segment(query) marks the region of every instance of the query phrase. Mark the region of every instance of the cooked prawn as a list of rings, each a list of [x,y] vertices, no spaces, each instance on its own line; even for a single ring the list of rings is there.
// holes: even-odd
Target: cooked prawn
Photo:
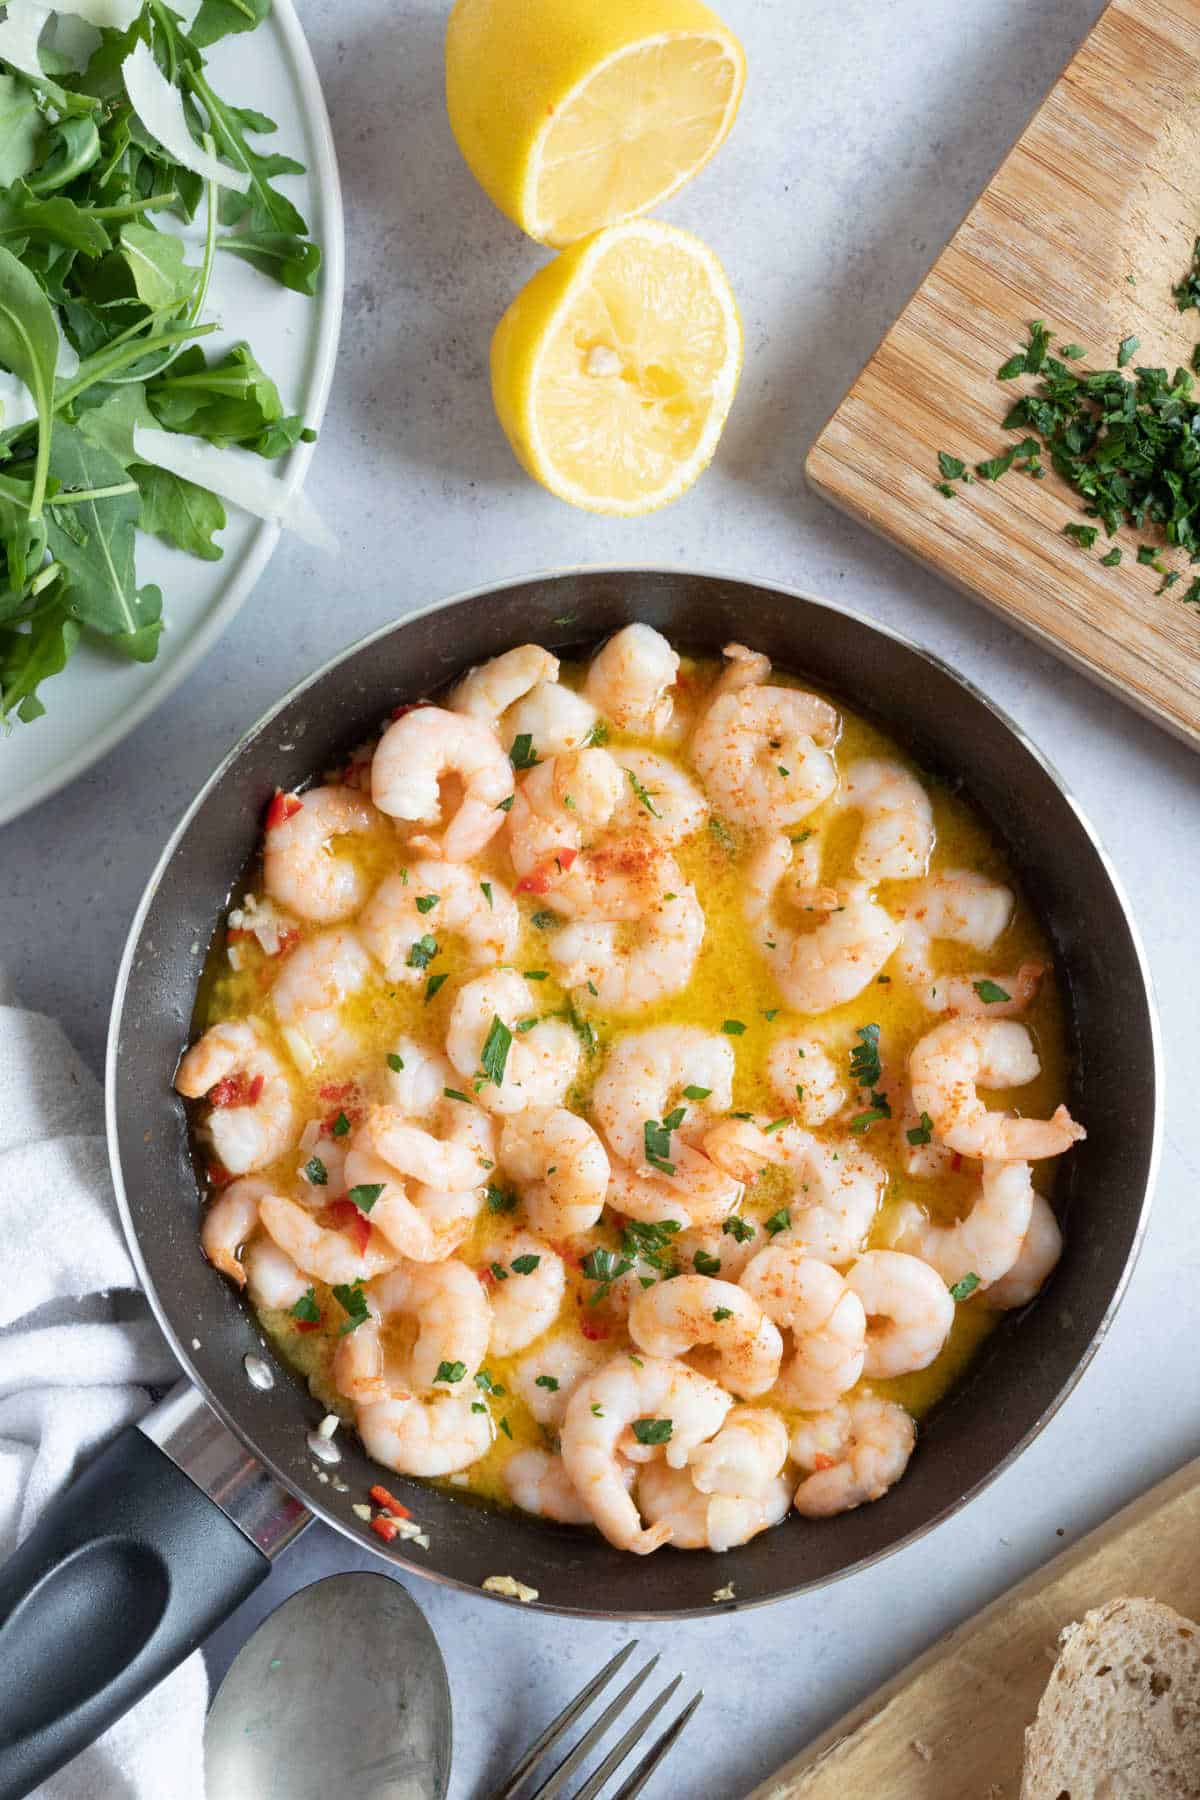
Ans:
[[[201,1247],[209,1261],[239,1287],[246,1285],[246,1272],[239,1254],[258,1226],[260,1200],[269,1191],[269,1183],[257,1178],[244,1178],[231,1184],[206,1209],[201,1229]]]
[[[343,836],[367,834],[384,823],[379,811],[360,793],[346,786],[320,786],[295,797],[299,808],[277,824],[267,826],[263,843],[263,892],[299,918],[326,925],[350,916],[362,905],[366,892],[365,876],[354,863],[333,853],[332,841]]]
[[[520,735],[528,737],[533,751],[545,758],[585,748],[597,732],[598,714],[595,707],[582,695],[559,682],[546,680],[538,683],[506,713],[500,725],[501,740],[509,750]]]
[[[514,970],[497,970],[462,986],[451,1010],[446,1042],[447,1054],[461,1077],[473,1083],[481,1068],[482,1052],[497,1019],[513,1034],[498,1080],[490,1076],[479,1084],[477,1098],[482,1106],[494,1114],[514,1114],[534,1105],[558,1105],[575,1077],[581,1052],[579,1040],[571,1025],[560,1019],[537,1019],[537,1002],[527,981]]]
[[[376,1191],[370,1210],[370,1224],[398,1254],[414,1262],[430,1263],[440,1261],[456,1251],[482,1203],[480,1190],[456,1190],[454,1206],[438,1205],[448,1197],[443,1191],[407,1182],[398,1170],[370,1149],[355,1147],[346,1156],[344,1178],[348,1189]],[[360,1132],[359,1141],[365,1144],[369,1140]]]
[[[702,827],[709,816],[709,807],[704,795],[688,775],[670,758],[649,751],[620,749],[612,754],[625,782],[610,822],[615,829],[645,831],[661,844],[672,846],[681,843]]]
[[[729,643],[722,651],[724,666],[712,690],[712,699],[751,686],[762,686],[768,681],[771,671],[771,660],[764,654],[752,651],[739,643]]]
[[[243,1257],[247,1290],[256,1307],[279,1310],[293,1307],[308,1291],[310,1283],[286,1254],[268,1236],[258,1238],[248,1246]]]
[[[450,862],[465,862],[478,855],[506,820],[502,805],[514,792],[512,765],[496,734],[483,721],[430,706],[419,706],[396,719],[382,736],[372,762],[372,797],[377,808],[401,821],[431,828],[442,823],[442,784],[453,776],[461,792],[455,809],[440,837],[431,837],[427,829],[409,838],[414,850]]]
[[[631,924],[588,919],[566,924],[550,941],[549,954],[564,987],[585,990],[598,1007],[617,1013],[639,1012],[685,989],[693,977],[705,933],[706,917],[693,887],[679,879],[679,885],[655,901]]]
[[[485,1178],[471,1116],[477,1109],[469,1102],[444,1097],[430,1129],[404,1117],[393,1107],[371,1106],[361,1133],[364,1145],[393,1169],[415,1181],[441,1191],[460,1191],[476,1186]]]
[[[742,1398],[754,1398],[772,1388],[778,1375],[783,1347],[779,1331],[747,1288],[702,1274],[686,1273],[643,1290],[631,1303],[628,1322],[630,1335],[637,1346],[659,1357],[680,1358],[699,1345],[711,1345],[715,1352],[715,1368],[722,1385]]]
[[[567,1473],[561,1457],[540,1449],[528,1449],[511,1456],[503,1468],[503,1478],[510,1500],[522,1510],[566,1524],[584,1525],[591,1523],[591,1516],[579,1497]],[[627,1481],[632,1482],[634,1471],[628,1466]]]
[[[707,709],[695,731],[691,747],[694,764],[716,809],[737,823],[753,828],[785,830],[799,823],[834,792],[838,775],[830,751],[841,727],[837,710],[816,696],[795,689],[750,685],[719,695]]]
[[[579,1382],[607,1362],[611,1353],[604,1345],[587,1339],[557,1336],[528,1350],[514,1366],[511,1384],[524,1401],[536,1423],[554,1431],[560,1427],[570,1398]]]
[[[440,948],[447,934],[461,938],[471,967],[484,968],[514,956],[520,928],[520,916],[515,900],[505,885],[496,879],[481,882],[476,871],[461,863],[420,861],[385,879],[372,895],[357,925],[364,945],[382,966],[388,982],[418,985],[425,981],[426,959],[412,953],[421,940],[433,935]]]
[[[737,1206],[743,1195],[742,1184],[700,1156],[692,1165],[687,1185],[683,1187],[665,1176],[641,1172],[615,1160],[611,1164],[607,1199],[610,1209],[642,1223],[674,1223],[682,1229],[719,1226]]]
[[[790,1443],[793,1460],[809,1473],[796,1489],[794,1504],[798,1513],[811,1518],[829,1517],[881,1498],[904,1474],[915,1445],[916,1431],[912,1418],[899,1404],[865,1393],[795,1427]]]
[[[791,868],[793,848],[785,835],[768,837],[748,868],[744,911],[786,1001],[798,1012],[814,1014],[827,1011],[856,997],[877,977],[901,941],[901,928],[870,895],[864,883],[843,883],[833,889],[796,890],[792,897],[812,922],[807,932],[782,924],[773,915],[774,892]]]
[[[780,1102],[807,1127],[819,1127],[842,1110],[848,1096],[838,1069],[825,1046],[814,1037],[788,1033],[776,1039],[769,1052],[767,1070],[773,1090]]]
[[[617,1038],[593,1089],[592,1110],[616,1157],[640,1173],[659,1176],[686,1191],[718,1173],[704,1154],[692,1146],[691,1139],[705,1130],[713,1117],[731,1108],[735,1055],[728,1038],[693,1027],[661,1026]],[[669,1130],[670,1154],[657,1155],[653,1166],[646,1162],[646,1122],[665,1123],[669,1118],[676,1121]]]
[[[447,1394],[428,1400],[394,1395],[356,1409],[356,1426],[369,1457],[398,1473],[429,1478],[445,1476],[466,1468],[488,1452],[494,1429],[486,1411],[476,1413],[468,1395]]]
[[[941,1275],[917,1257],[894,1251],[881,1250],[864,1253],[850,1268],[845,1280],[861,1302],[867,1318],[867,1335],[864,1371],[868,1378],[889,1378],[926,1368],[941,1351],[954,1320],[955,1304]]]
[[[529,769],[516,789],[508,820],[507,844],[522,889],[545,894],[559,886],[585,841],[591,841],[608,824],[620,798],[625,778],[608,750],[594,747],[548,756]]]
[[[701,1493],[739,1496],[762,1495],[779,1476],[789,1453],[789,1431],[779,1414],[766,1407],[734,1406],[716,1435],[691,1453],[689,1469],[693,1484]]]
[[[1030,1224],[1015,1261],[1006,1274],[991,1284],[986,1291],[984,1303],[991,1310],[1010,1310],[1025,1306],[1037,1295],[1059,1261],[1063,1246],[1062,1234],[1052,1209],[1042,1195],[1034,1192]]]
[[[791,1332],[792,1351],[782,1365],[775,1393],[781,1404],[805,1410],[821,1410],[834,1405],[862,1374],[866,1348],[867,1319],[862,1301],[835,1269],[807,1255],[802,1245],[775,1243],[762,1250],[744,1271],[740,1282],[777,1326]]]
[[[680,1267],[712,1275],[719,1275],[727,1281],[738,1282],[744,1269],[761,1248],[761,1236],[756,1228],[747,1224],[735,1235],[718,1222],[704,1225],[691,1224],[674,1236],[673,1247],[676,1261]]]
[[[877,758],[863,758],[850,763],[844,771],[842,787],[834,803],[835,810],[858,812],[862,822],[853,865],[857,874],[870,882],[888,879],[910,881],[925,874],[934,844],[934,821],[928,794],[916,777],[899,763]]]
[[[317,934],[291,952],[271,989],[271,1002],[292,1057],[306,1070],[318,1061],[340,1059],[355,1050],[357,1039],[340,1018],[340,1010],[346,1000],[361,990],[372,974],[372,964],[355,931],[340,926]]]
[[[669,1465],[683,1469],[692,1451],[721,1427],[732,1399],[716,1384],[679,1362],[619,1355],[579,1383],[568,1403],[560,1437],[565,1470],[595,1524],[615,1547],[646,1555],[669,1539],[672,1529],[666,1522],[643,1528],[626,1486],[618,1452],[636,1423],[651,1422],[670,1427],[662,1448]]]
[[[294,1199],[269,1193],[260,1200],[259,1217],[269,1235],[304,1274],[333,1286],[369,1280],[395,1266],[399,1255],[378,1231],[370,1226],[365,1245],[361,1250],[351,1236],[340,1228],[323,1226],[316,1217]]]
[[[991,949],[1010,921],[1016,900],[1010,888],[968,870],[947,870],[929,878],[915,888],[905,908],[903,944],[897,961],[904,980],[916,990],[926,1010],[994,1019],[1014,1016],[1024,1010],[1035,996],[1046,966],[1030,960],[1011,973],[938,974],[932,964],[932,943],[939,940],[961,943],[984,952]]]
[[[541,682],[557,683],[560,665],[557,657],[540,646],[527,644],[511,649],[468,671],[452,690],[446,704],[450,711],[466,715],[495,727],[507,711]]]
[[[1010,1271],[1018,1258],[1030,1228],[1034,1196],[1029,1163],[983,1161],[980,1184],[969,1210],[957,1223],[945,1227],[929,1222],[916,1204],[908,1202],[898,1211],[891,1237],[893,1248],[914,1254],[934,1268],[948,1286],[954,1286],[973,1273],[981,1286],[988,1287]]]
[[[531,1107],[505,1121],[499,1140],[499,1165],[517,1184],[526,1218],[535,1231],[559,1237],[572,1237],[587,1230],[597,1222],[603,1210],[609,1182],[609,1160],[601,1139],[585,1120],[563,1107]]]
[[[681,1550],[706,1549],[720,1553],[741,1545],[786,1517],[791,1498],[791,1484],[778,1475],[755,1496],[700,1492],[687,1468],[678,1470],[663,1463],[649,1463],[639,1472],[637,1492],[640,1508],[654,1530],[667,1529],[672,1547]]]
[[[341,1394],[364,1405],[398,1392],[467,1391],[487,1352],[491,1319],[488,1299],[475,1275],[461,1262],[451,1260],[432,1265],[420,1265],[404,1261],[365,1289],[369,1318],[339,1341],[333,1365],[334,1380]],[[405,1317],[418,1327],[411,1350],[403,1358],[389,1358],[383,1333],[391,1321]]]
[[[704,1139],[709,1151],[724,1166],[743,1170],[750,1176],[769,1164],[789,1171],[788,1223],[775,1242],[801,1245],[809,1256],[833,1265],[847,1261],[861,1249],[875,1217],[887,1178],[883,1166],[853,1137],[818,1140],[791,1123],[769,1130],[774,1120],[724,1120]]]
[[[566,1287],[564,1260],[545,1241],[521,1229],[503,1239],[493,1238],[479,1251],[484,1269],[490,1276],[491,1320],[489,1351],[496,1356],[508,1356],[527,1349],[555,1323],[561,1309]]]
[[[618,730],[653,737],[665,733],[671,722],[674,703],[671,691],[677,676],[680,658],[661,634],[645,624],[634,623],[615,633],[593,657],[584,683],[583,694]]]
[[[250,1023],[228,1021],[209,1027],[195,1045],[184,1053],[175,1076],[175,1089],[187,1099],[208,1095],[213,1107],[201,1129],[211,1142],[218,1161],[229,1174],[240,1175],[270,1164],[286,1152],[294,1140],[296,1121],[291,1085],[283,1067]]]
[[[950,1018],[919,1040],[910,1053],[909,1070],[914,1107],[929,1114],[938,1137],[960,1155],[1009,1161],[1032,1161],[1061,1154],[1087,1134],[1071,1117],[1065,1105],[1059,1105],[1049,1120],[1025,1119],[1010,1113],[989,1112],[976,1089],[1020,1087],[1035,1079],[1041,1066],[1027,1028],[1016,1021]]]

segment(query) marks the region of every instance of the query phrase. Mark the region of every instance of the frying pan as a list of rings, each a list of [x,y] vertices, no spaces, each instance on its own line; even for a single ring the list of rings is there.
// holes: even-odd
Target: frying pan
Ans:
[[[137,911],[118,978],[109,1039],[107,1097],[112,1168],[131,1248],[151,1302],[190,1382],[113,1443],[0,1572],[0,1795],[19,1795],[77,1751],[189,1652],[266,1574],[270,1561],[314,1515],[396,1565],[465,1589],[507,1573],[537,1589],[536,1608],[606,1617],[681,1617],[714,1610],[713,1589],[731,1580],[744,1607],[823,1585],[912,1541],[975,1496],[1038,1433],[1075,1383],[1113,1318],[1144,1233],[1160,1134],[1158,1032],[1142,950],[1117,880],[1091,829],[1049,765],[986,698],[925,652],[862,618],[806,595],[721,576],[647,570],[585,570],[516,581],[430,607],[356,645],[291,693],[225,759],[174,832]],[[1006,1317],[963,1380],[929,1416],[907,1477],[882,1501],[817,1525],[795,1517],[725,1557],[667,1551],[645,1560],[618,1553],[597,1535],[482,1506],[466,1496],[385,1476],[429,1535],[429,1550],[381,1543],[351,1510],[381,1475],[349,1433],[338,1433],[334,1465],[313,1454],[321,1407],[265,1348],[250,1310],[198,1249],[199,1195],[183,1110],[171,1088],[206,947],[254,846],[267,798],[337,764],[399,703],[435,693],[465,668],[524,640],[580,653],[631,620],[647,621],[689,649],[713,653],[741,639],[883,724],[930,771],[966,793],[992,823],[1053,943],[1064,982],[1072,1062],[1071,1108],[1090,1134],[1066,1161],[1056,1202],[1066,1221],[1066,1254],[1044,1296],[1022,1315]]]

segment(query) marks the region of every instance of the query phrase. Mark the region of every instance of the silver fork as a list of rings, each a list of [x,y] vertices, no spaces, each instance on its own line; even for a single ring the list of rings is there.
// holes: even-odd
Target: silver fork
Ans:
[[[631,1657],[637,1647],[636,1639],[619,1652],[584,1688],[545,1729],[500,1786],[489,1795],[487,1800],[512,1800],[545,1755],[561,1745],[572,1726]],[[527,1800],[560,1800],[568,1781],[646,1682],[659,1660],[656,1654],[613,1699],[586,1733]],[[646,1735],[650,1727],[681,1684],[682,1676],[677,1675],[635,1720],[571,1800],[596,1800],[604,1785]],[[703,1699],[703,1692],[698,1692],[655,1742],[611,1800],[634,1800],[681,1734]]]

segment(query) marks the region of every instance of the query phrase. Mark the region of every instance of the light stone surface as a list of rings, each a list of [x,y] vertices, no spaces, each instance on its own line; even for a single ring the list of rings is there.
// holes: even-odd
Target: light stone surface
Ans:
[[[1200,1448],[1195,1346],[1200,1329],[1200,1110],[1196,1105],[1198,765],[1189,752],[805,493],[801,471],[806,447],[1100,10],[1098,0],[725,0],[725,15],[746,41],[751,76],[739,124],[718,159],[664,214],[704,235],[725,261],[744,313],[747,357],[741,391],[714,468],[683,503],[640,523],[609,522],[570,512],[521,477],[493,420],[486,377],[488,335],[508,299],[544,257],[494,212],[459,160],[442,109],[440,58],[445,6],[421,0],[300,0],[334,120],[348,207],[349,278],[340,370],[311,481],[322,511],[341,536],[340,561],[286,542],[223,643],[163,710],[75,787],[0,834],[0,950],[30,1002],[59,1016],[99,1067],[111,986],[128,919],[161,844],[191,795],[231,743],[284,689],[350,640],[431,598],[531,570],[594,560],[712,566],[829,595],[925,643],[997,698],[1054,760],[1097,825],[1132,893],[1159,987],[1172,1105],[1156,1212],[1128,1299],[1087,1376],[1038,1442],[973,1505],[920,1544],[822,1594],[711,1622],[635,1627],[643,1644],[708,1690],[703,1709],[649,1793],[661,1800],[733,1800],[925,1644]],[[448,1662],[457,1719],[453,1800],[481,1797],[520,1748],[635,1628],[530,1616],[413,1580]],[[220,1671],[265,1609],[319,1574],[368,1562],[315,1527],[211,1644]]]

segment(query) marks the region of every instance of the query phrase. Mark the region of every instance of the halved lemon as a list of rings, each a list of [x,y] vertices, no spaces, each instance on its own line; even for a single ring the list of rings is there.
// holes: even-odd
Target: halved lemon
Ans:
[[[519,460],[531,475],[557,496],[588,510],[622,516],[641,515],[675,500],[696,480],[713,455],[735,394],[742,362],[742,332],[737,307],[725,273],[713,252],[694,235],[655,220],[640,220],[603,229],[565,251],[533,278],[511,303],[494,333],[491,354],[493,395],[498,417]]]
[[[737,37],[699,0],[457,0],[449,21],[446,44],[446,89],[450,123],[466,161],[495,204],[534,239],[556,246],[572,243],[597,229],[646,211],[674,192],[710,159],[732,127],[744,84],[746,59]]]

